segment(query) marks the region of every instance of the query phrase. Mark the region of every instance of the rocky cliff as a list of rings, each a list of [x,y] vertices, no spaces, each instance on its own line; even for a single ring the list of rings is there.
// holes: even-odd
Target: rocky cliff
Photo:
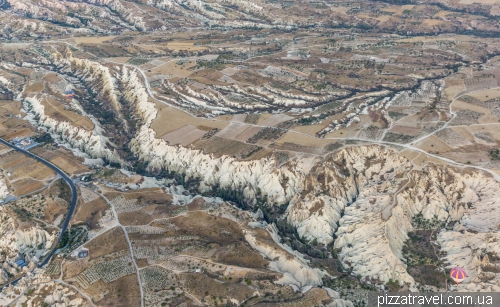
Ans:
[[[27,97],[23,102],[24,110],[27,114],[26,118],[32,125],[37,126],[45,130],[52,135],[55,141],[72,150],[78,156],[95,159],[106,159],[107,161],[120,163],[121,159],[112,152],[107,146],[108,140],[102,134],[100,127],[96,126],[93,131],[88,131],[80,127],[77,127],[68,122],[61,122],[46,115],[44,107],[39,99],[35,97]]]
[[[297,227],[299,234],[309,240],[315,239],[325,244],[334,242],[334,247],[339,250],[338,257],[346,268],[351,268],[354,273],[370,280],[387,282],[391,279],[415,286],[413,278],[408,274],[405,261],[402,255],[402,247],[408,238],[407,233],[419,228],[413,224],[413,219],[418,215],[425,220],[446,223],[448,228],[438,227],[438,241],[447,255],[442,259],[450,266],[461,265],[471,270],[469,279],[461,286],[477,289],[496,289],[499,274],[494,274],[493,282],[482,282],[480,276],[482,263],[477,260],[489,253],[499,253],[498,246],[493,243],[497,240],[500,215],[495,209],[500,205],[500,184],[480,172],[456,169],[443,166],[430,165],[421,170],[413,170],[412,164],[392,150],[377,146],[362,146],[344,149],[330,156],[314,167],[305,179],[301,193],[294,196],[287,211],[287,221]]]
[[[23,269],[16,264],[17,260],[22,259],[27,263],[29,268],[33,268],[49,250],[57,237],[50,234],[46,231],[35,226],[20,229],[18,225],[12,217],[6,208],[0,206],[0,283],[6,282],[10,275],[15,275]]]

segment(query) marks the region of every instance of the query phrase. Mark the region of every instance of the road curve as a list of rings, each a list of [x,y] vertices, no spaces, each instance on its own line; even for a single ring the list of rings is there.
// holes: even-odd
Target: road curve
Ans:
[[[37,267],[42,267],[46,265],[50,260],[54,254],[61,239],[62,235],[67,229],[77,203],[78,196],[76,187],[70,177],[67,175],[60,169],[56,166],[50,162],[30,152],[20,148],[0,138],[0,144],[2,144],[20,152],[42,163],[53,170],[63,178],[70,187],[72,194],[71,202],[69,208],[68,212],[63,223],[56,243],[51,251],[47,254],[45,258]],[[0,286],[0,291],[6,286],[17,283],[20,278],[19,278],[1,287]]]

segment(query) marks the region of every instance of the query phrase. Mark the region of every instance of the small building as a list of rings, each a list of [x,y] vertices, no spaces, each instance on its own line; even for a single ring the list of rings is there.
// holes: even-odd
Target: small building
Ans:
[[[21,268],[28,265],[27,264],[23,259],[19,259],[21,260],[16,261],[16,264]]]
[[[25,147],[31,145],[32,143],[33,142],[29,139],[24,139],[20,141],[20,145]]]

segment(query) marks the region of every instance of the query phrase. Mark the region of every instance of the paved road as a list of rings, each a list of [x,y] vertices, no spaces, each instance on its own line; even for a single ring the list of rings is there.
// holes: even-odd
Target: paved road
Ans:
[[[46,257],[37,267],[42,267],[46,265],[50,260],[54,254],[61,239],[62,235],[67,229],[77,203],[78,196],[76,187],[70,177],[66,175],[63,171],[56,166],[50,162],[32,153],[20,148],[15,146],[8,142],[0,138],[0,143],[20,152],[42,163],[47,166],[53,170],[62,177],[71,188],[72,196],[70,206],[68,212],[64,221],[61,228],[59,236],[55,245],[53,249],[48,253]],[[10,283],[0,287],[0,292],[6,285],[14,284],[18,282],[20,278],[18,278]]]

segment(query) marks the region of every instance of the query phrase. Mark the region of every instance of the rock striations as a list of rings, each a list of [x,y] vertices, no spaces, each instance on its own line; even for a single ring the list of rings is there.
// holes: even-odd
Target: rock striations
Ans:
[[[500,213],[495,210],[500,204],[500,187],[498,183],[481,173],[441,166],[430,165],[419,171],[413,170],[410,162],[393,151],[379,146],[364,146],[344,149],[326,158],[324,162],[316,165],[305,179],[302,193],[296,195],[292,200],[287,212],[287,221],[297,227],[299,234],[310,240],[316,239],[325,244],[333,242],[339,252],[338,256],[344,266],[367,280],[387,282],[391,279],[415,286],[415,282],[408,272],[402,253],[402,247],[408,238],[407,233],[417,229],[412,220],[418,215],[427,220],[447,223],[454,230],[447,230],[441,227],[438,236],[438,241],[446,255],[443,260],[450,266],[461,265],[470,269],[470,281],[466,280],[461,287],[473,290],[497,291],[500,274],[488,273],[494,275],[493,281],[484,282],[480,277],[481,266],[485,266],[484,255],[500,252],[496,242],[499,238]]]
[[[418,216],[426,220],[434,220],[446,225],[437,230],[437,240],[444,254],[442,258],[448,265],[462,265],[470,268],[470,278],[461,286],[467,289],[498,290],[499,274],[488,268],[488,255],[500,255],[499,245],[494,243],[499,239],[500,211],[495,209],[500,205],[500,187],[497,182],[479,172],[442,166],[430,165],[423,168],[414,168],[412,163],[391,149],[377,145],[348,147],[332,154],[317,163],[310,170],[306,161],[295,159],[279,167],[273,157],[252,161],[242,161],[226,156],[218,157],[196,150],[179,146],[171,146],[157,136],[151,125],[158,112],[136,72],[127,68],[108,68],[96,62],[55,55],[55,62],[64,70],[68,70],[97,87],[100,97],[118,113],[130,110],[136,126],[129,131],[133,137],[128,144],[130,151],[152,171],[166,171],[184,175],[186,181],[196,179],[202,192],[222,188],[239,191],[249,203],[256,203],[256,198],[261,198],[271,205],[289,204],[285,217],[290,224],[296,227],[299,234],[308,240],[316,240],[323,244],[333,244],[338,251],[338,257],[344,267],[365,280],[379,284],[394,280],[409,284],[413,290],[417,285],[408,271],[402,251],[409,232],[417,229],[413,220]],[[120,163],[122,159],[116,153],[111,143],[102,134],[97,124],[93,132],[79,129],[66,122],[60,122],[45,115],[44,108],[37,98],[25,98],[25,108],[31,123],[42,127],[53,135],[57,141],[91,157]],[[276,255],[248,237],[255,248],[276,258],[276,269],[288,273],[292,283],[321,285],[321,274],[304,268],[295,269],[297,258],[290,265],[288,258]]]
[[[0,207],[0,218],[1,216],[0,226],[0,283],[7,282],[9,274],[15,275],[23,269],[15,263],[22,258],[25,262],[31,270],[35,265],[50,249],[55,240],[56,236],[50,234],[46,231],[40,228],[33,226],[26,228],[20,229],[17,225],[15,221],[10,215],[5,207]]]
[[[61,122],[46,115],[44,108],[40,100],[35,97],[27,97],[23,102],[24,110],[27,114],[26,119],[33,125],[38,126],[47,131],[60,144],[70,149],[78,156],[95,159],[106,159],[107,161],[119,163],[122,160],[106,147],[109,140],[101,134],[100,128],[96,126],[93,131],[88,131],[82,128],[75,126],[68,122]],[[102,160],[99,162],[102,164]]]

